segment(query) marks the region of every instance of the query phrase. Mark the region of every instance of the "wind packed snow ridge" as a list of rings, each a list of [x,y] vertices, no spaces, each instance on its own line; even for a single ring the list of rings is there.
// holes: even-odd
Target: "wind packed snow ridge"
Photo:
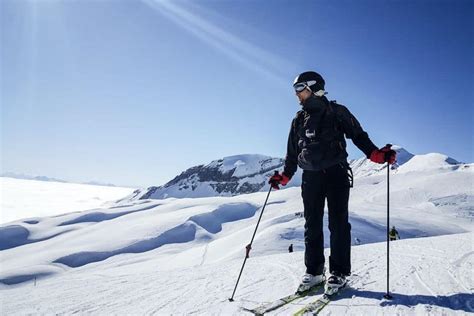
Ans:
[[[154,238],[143,240],[128,246],[113,251],[97,252],[81,252],[62,257],[53,262],[64,264],[70,267],[79,267],[91,263],[105,260],[113,256],[129,253],[141,253],[153,250],[167,244],[184,243],[195,240],[196,236],[196,231],[200,228],[202,228],[211,234],[218,234],[222,229],[222,224],[240,220],[254,216],[258,208],[248,203],[240,203],[236,204],[225,204],[220,206],[215,210],[211,212],[192,216],[184,223],[168,230]]]
[[[69,230],[54,234],[50,236],[42,238],[36,239],[29,239],[30,231],[24,227],[20,225],[10,225],[12,226],[0,227],[0,251],[13,248],[24,245],[44,241],[56,237],[68,232]]]
[[[30,234],[30,230],[20,225],[10,225],[8,226],[0,227],[0,250],[4,250],[28,244],[44,241],[61,235],[68,232],[75,230],[75,228],[61,231],[61,232],[37,239],[29,239]],[[153,204],[153,205],[133,210],[121,212],[113,213],[93,212],[85,214],[71,220],[66,221],[59,224],[56,226],[65,226],[82,223],[91,223],[111,220],[126,215],[151,209],[160,205],[161,204]],[[25,220],[24,223],[32,225],[38,224],[39,220]],[[54,217],[60,217],[59,215]]]
[[[151,209],[160,205],[153,205],[149,206],[136,210],[128,211],[113,213],[109,213],[95,212],[86,214],[79,217],[78,218],[61,223],[59,226],[64,226],[76,224],[81,223],[96,222],[100,222],[110,220],[126,215]]]
[[[19,275],[5,278],[0,280],[0,283],[2,283],[6,285],[13,285],[29,281],[46,277],[53,275],[55,273],[49,272],[45,273],[38,273]]]

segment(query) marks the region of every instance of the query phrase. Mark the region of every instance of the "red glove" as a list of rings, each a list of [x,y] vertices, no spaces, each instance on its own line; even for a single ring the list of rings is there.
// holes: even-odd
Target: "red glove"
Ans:
[[[380,149],[377,149],[372,152],[370,156],[370,160],[376,163],[382,164],[386,162],[390,164],[394,164],[396,160],[396,153],[394,150],[390,150],[392,145],[388,144],[386,146]]]
[[[273,189],[278,190],[279,188],[279,184],[283,185],[284,187],[290,180],[290,178],[283,173],[280,174],[276,171],[275,173],[270,179],[268,183],[271,185]]]

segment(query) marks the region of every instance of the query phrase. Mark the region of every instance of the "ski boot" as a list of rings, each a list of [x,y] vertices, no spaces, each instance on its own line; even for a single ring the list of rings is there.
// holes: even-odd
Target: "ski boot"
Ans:
[[[327,296],[331,296],[335,294],[341,289],[345,287],[347,282],[346,278],[343,274],[335,273],[331,273],[333,274],[329,277],[325,287],[325,293],[323,293]]]
[[[303,277],[302,281],[297,290],[296,293],[300,294],[306,292],[307,292],[316,287],[323,284],[324,283],[326,279],[324,273],[319,275],[314,275],[306,273]]]

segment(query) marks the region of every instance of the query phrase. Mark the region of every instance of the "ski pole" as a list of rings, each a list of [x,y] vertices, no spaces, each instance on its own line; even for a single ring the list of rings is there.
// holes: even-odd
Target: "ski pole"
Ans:
[[[385,295],[384,296],[385,299],[392,299],[392,296],[390,295],[389,288],[389,227],[390,221],[389,223],[390,218],[390,214],[389,209],[390,211],[389,202],[389,193],[390,195],[389,185],[390,165],[388,161],[387,162],[387,230],[386,234],[387,238],[387,290]],[[385,145],[391,147],[391,145],[389,144]]]
[[[245,265],[247,260],[249,257],[249,255],[253,241],[255,236],[260,222],[266,205],[271,191],[272,190],[272,186],[270,184],[270,188],[269,190],[264,204],[258,220],[257,224],[250,242],[246,247],[246,255],[243,262],[237,281],[231,298],[229,298],[229,301],[232,302],[234,301],[234,296],[238,285]],[[278,171],[275,171],[275,174],[278,174]]]

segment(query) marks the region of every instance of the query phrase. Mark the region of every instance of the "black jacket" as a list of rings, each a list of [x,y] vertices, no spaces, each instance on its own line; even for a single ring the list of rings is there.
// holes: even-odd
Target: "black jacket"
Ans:
[[[357,120],[345,106],[338,104],[334,101],[330,101],[325,97],[319,97],[311,96],[303,105],[303,109],[297,112],[295,117],[292,122],[288,140],[287,153],[285,161],[284,173],[291,178],[296,171],[298,166],[304,170],[311,170],[316,171],[323,170],[339,163],[347,163],[347,157],[345,137],[352,139],[353,143],[369,158],[372,151],[378,148],[372,142]]]

